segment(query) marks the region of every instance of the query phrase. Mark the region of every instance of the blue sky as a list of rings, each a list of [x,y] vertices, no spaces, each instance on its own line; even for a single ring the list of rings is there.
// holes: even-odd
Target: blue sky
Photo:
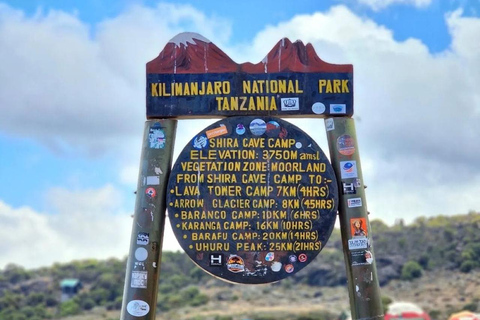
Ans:
[[[411,223],[418,216],[451,215],[480,210],[476,195],[480,190],[479,149],[476,142],[479,136],[480,94],[478,90],[480,79],[480,0],[342,0],[320,1],[242,1],[240,5],[225,1],[94,1],[0,0],[0,56],[3,65],[0,74],[0,227],[0,268],[10,262],[32,267],[87,257],[105,258],[126,256],[128,248],[137,177],[145,109],[145,63],[154,59],[172,36],[185,31],[197,32],[211,40],[238,62],[259,62],[282,36],[312,43],[320,57],[329,63],[353,63],[355,72],[355,116],[371,218],[392,223],[400,217]],[[180,151],[188,139],[204,127],[205,121],[184,121],[179,124],[176,152]],[[317,141],[327,151],[323,122],[307,120],[294,120]],[[174,250],[180,248],[168,230],[166,249]]]

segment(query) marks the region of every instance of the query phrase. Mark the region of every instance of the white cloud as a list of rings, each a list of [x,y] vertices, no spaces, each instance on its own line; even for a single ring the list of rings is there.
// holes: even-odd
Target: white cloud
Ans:
[[[480,64],[480,57],[478,53],[480,50],[480,41],[472,41],[478,38],[478,30],[480,30],[480,19],[471,17],[462,17],[463,11],[459,9],[446,15],[446,19],[452,39],[452,48],[454,52],[458,54],[459,57],[466,60],[466,64],[469,63]],[[473,72],[478,73],[473,70]]]
[[[127,165],[120,169],[120,181],[124,184],[128,185],[132,187],[136,187],[138,181],[139,167],[139,163],[134,163],[136,164]]]
[[[373,10],[377,11],[383,9],[387,7],[395,4],[412,5],[415,7],[419,8],[426,7],[431,4],[432,0],[358,0],[359,3],[366,5],[372,8]]]
[[[48,197],[50,203],[57,210],[53,215],[35,211],[28,207],[14,208],[0,201],[0,224],[2,228],[0,235],[0,243],[2,254],[0,258],[0,269],[9,263],[15,263],[30,268],[49,265],[55,262],[66,262],[74,260],[90,258],[106,259],[110,257],[124,258],[128,253],[129,240],[132,224],[130,213],[122,211],[119,203],[118,190],[108,185],[100,189],[74,192],[58,188],[50,190]]]

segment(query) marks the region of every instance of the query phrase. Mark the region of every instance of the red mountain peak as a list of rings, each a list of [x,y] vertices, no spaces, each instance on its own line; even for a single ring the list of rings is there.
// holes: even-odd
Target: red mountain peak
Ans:
[[[164,74],[187,73],[221,73],[234,72],[257,73],[302,72],[353,72],[353,65],[340,65],[330,64],[320,59],[311,44],[304,45],[302,41],[298,40],[293,43],[287,38],[281,39],[272,49],[262,61],[256,64],[249,63],[237,64],[226,54],[208,39],[198,34],[186,32],[179,34],[170,40],[157,58],[147,63],[147,73],[160,73]]]
[[[237,72],[237,64],[220,49],[208,39],[198,34],[186,32],[179,34],[170,40],[165,47],[160,53],[158,57],[147,63],[147,73],[174,73],[212,73]]]

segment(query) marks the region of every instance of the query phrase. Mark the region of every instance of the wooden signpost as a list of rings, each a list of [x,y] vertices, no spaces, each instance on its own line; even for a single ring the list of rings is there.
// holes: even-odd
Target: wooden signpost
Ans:
[[[206,38],[194,33],[181,33],[171,40],[157,58],[147,64],[147,113],[134,219],[123,301],[121,319],[154,319],[159,278],[165,214],[167,209],[173,230],[180,244],[192,261],[207,272],[223,280],[236,283],[255,284],[274,282],[295,274],[312,262],[325,245],[333,229],[337,213],[340,220],[352,315],[352,319],[382,319],[383,316],[370,227],[367,214],[364,187],[353,116],[353,66],[328,64],[320,59],[311,45],[282,38],[260,63],[237,64]],[[184,148],[172,168],[176,118],[218,117],[223,118],[199,132]],[[313,139],[299,128],[282,119],[294,116],[325,119],[331,162]]]

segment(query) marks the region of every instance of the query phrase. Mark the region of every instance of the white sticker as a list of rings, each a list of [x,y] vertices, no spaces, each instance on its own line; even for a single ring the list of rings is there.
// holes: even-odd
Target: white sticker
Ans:
[[[127,312],[133,316],[138,317],[144,316],[148,314],[150,307],[145,301],[139,300],[131,300],[127,305]]]
[[[347,200],[348,206],[350,208],[357,207],[361,207],[362,205],[362,199],[360,198],[352,198]]]
[[[281,98],[281,109],[282,111],[286,111],[299,110],[299,98]]]
[[[138,247],[135,252],[135,256],[136,260],[140,261],[144,261],[146,260],[148,256],[148,252],[145,248],[141,247]]]
[[[334,122],[334,120],[330,118],[325,120],[326,131],[331,131],[335,129]]]
[[[147,288],[147,282],[148,272],[146,271],[132,271],[131,280],[131,287],[134,288]]]
[[[149,233],[144,232],[140,232],[137,234],[137,238],[136,243],[139,245],[148,245],[149,243]]]
[[[357,171],[356,161],[352,160],[353,161],[340,161],[341,177],[343,179],[353,178],[357,178],[358,174]]]
[[[366,249],[368,246],[368,241],[366,237],[362,237],[358,238],[348,239],[348,244],[349,250],[364,249]]]
[[[147,176],[143,178],[143,185],[159,185],[160,183],[160,177],[158,176]]]
[[[316,114],[323,114],[325,112],[326,108],[324,104],[320,102],[317,102],[312,105],[312,111]]]
[[[346,114],[346,105],[344,104],[330,104],[330,114]]]
[[[278,272],[280,271],[282,267],[282,263],[277,261],[276,261],[271,264],[271,268],[273,272]]]

